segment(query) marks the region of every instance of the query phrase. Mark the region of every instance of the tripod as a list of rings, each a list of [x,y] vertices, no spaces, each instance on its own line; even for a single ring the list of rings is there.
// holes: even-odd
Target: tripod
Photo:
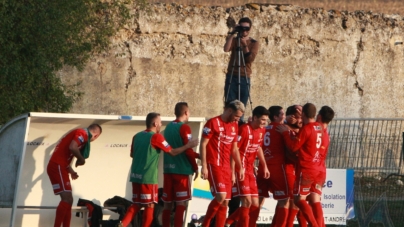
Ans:
[[[237,41],[236,48],[234,52],[234,56],[233,63],[231,69],[231,73],[227,75],[226,76],[230,75],[230,79],[226,78],[226,81],[227,89],[225,89],[225,95],[224,99],[225,103],[226,103],[233,100],[228,100],[236,98],[232,96],[230,98],[229,96],[232,86],[231,86],[234,74],[235,69],[237,66],[237,89],[236,93],[237,95],[237,99],[243,102],[244,105],[246,105],[249,99],[250,106],[252,112],[252,102],[250,92],[250,80],[248,77],[244,56],[241,45],[240,46],[241,35],[243,31],[237,30],[236,29],[237,34],[237,38],[236,36]],[[247,94],[247,100],[241,100],[241,72],[242,68],[244,70],[245,80],[246,80]],[[234,93],[234,90],[231,91]],[[233,52],[232,55],[233,57]]]

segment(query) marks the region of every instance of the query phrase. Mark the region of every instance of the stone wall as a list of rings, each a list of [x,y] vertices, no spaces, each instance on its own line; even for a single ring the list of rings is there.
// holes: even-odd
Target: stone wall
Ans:
[[[320,9],[305,9],[293,6],[281,5],[251,5],[229,8],[197,6],[184,6],[172,4],[154,4],[149,15],[142,13],[140,17],[129,24],[113,39],[111,50],[92,59],[81,73],[68,67],[59,73],[66,85],[82,80],[81,90],[86,91],[81,100],[76,103],[71,111],[77,113],[143,115],[153,111],[159,112],[164,116],[172,116],[175,103],[179,101],[187,101],[191,107],[192,116],[211,117],[221,113],[223,104],[223,87],[229,54],[223,52],[225,37],[229,31],[228,22],[246,16],[253,20],[252,36],[260,42],[260,50],[253,67],[251,98],[254,106],[261,105],[280,105],[286,107],[291,104],[311,102],[318,106],[328,105],[334,108],[339,118],[347,117],[374,118],[393,118],[404,117],[404,55],[403,34],[404,22],[402,17],[360,12],[349,12],[327,11]],[[249,105],[247,115],[252,111]]]

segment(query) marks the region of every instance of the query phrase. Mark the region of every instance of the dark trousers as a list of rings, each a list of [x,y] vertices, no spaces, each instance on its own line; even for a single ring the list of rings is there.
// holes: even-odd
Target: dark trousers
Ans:
[[[244,76],[240,76],[240,95],[239,93],[238,78],[239,80],[238,75],[233,75],[227,74],[226,77],[224,92],[225,102],[233,101],[233,100],[237,99],[243,103],[246,107],[248,101],[250,88],[250,78],[247,78]],[[248,83],[247,84],[247,79],[248,79]],[[231,83],[230,81],[231,78]]]

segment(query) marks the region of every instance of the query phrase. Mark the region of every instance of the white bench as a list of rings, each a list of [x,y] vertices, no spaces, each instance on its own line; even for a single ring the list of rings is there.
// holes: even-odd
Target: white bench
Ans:
[[[84,223],[84,227],[86,227],[88,226],[87,217],[88,210],[86,206],[72,206],[71,210],[73,211],[71,212],[82,212],[83,214]],[[17,206],[18,209],[53,209],[57,209],[57,206]],[[102,211],[103,210],[117,209],[117,207],[101,207]]]

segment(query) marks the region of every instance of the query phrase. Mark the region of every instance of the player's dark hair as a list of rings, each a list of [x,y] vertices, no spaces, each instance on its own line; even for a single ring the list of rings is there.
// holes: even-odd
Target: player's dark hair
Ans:
[[[316,115],[316,108],[314,104],[310,103],[307,103],[303,106],[302,111],[307,118],[314,119]]]
[[[92,125],[88,126],[88,129],[91,130],[98,128],[100,131],[101,134],[102,132],[102,127],[98,124],[90,124]]]
[[[281,110],[284,109],[280,106],[272,106],[268,108],[269,114],[269,119],[272,121],[276,120],[274,118],[274,117],[279,115]]]
[[[251,19],[248,18],[248,17],[244,17],[240,19],[238,23],[240,25],[242,23],[249,23],[250,27],[252,26],[252,22]]]
[[[188,104],[185,102],[178,102],[175,106],[175,115],[177,118],[182,116],[188,108]]]
[[[148,114],[146,118],[146,127],[148,128],[152,128],[153,126],[154,121],[156,118],[160,116],[160,114],[155,112],[152,112]]]
[[[321,120],[323,123],[327,123],[327,124],[333,119],[335,114],[333,109],[331,107],[327,106],[322,106],[324,107],[320,107],[322,108],[320,109],[318,114],[321,116]]]
[[[286,110],[285,116],[286,115],[293,115],[297,113],[298,111],[296,107],[296,105],[291,105],[293,106],[289,106]]]
[[[259,118],[264,115],[269,116],[270,112],[264,107],[262,106],[258,106],[254,108],[252,113],[254,118],[254,116],[258,118]]]

